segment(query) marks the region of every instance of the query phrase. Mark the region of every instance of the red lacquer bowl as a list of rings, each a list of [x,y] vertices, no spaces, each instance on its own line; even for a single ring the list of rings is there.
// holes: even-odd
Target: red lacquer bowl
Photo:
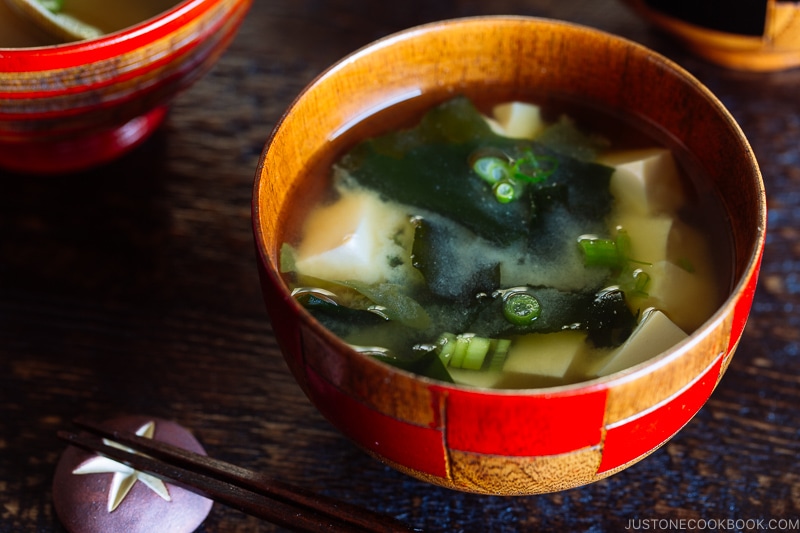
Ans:
[[[67,44],[32,48],[0,48],[0,167],[23,172],[53,174],[82,170],[112,160],[138,145],[152,133],[164,119],[169,101],[205,73],[230,43],[253,0],[185,0],[166,12],[132,27],[94,39]]]
[[[744,328],[754,293],[765,237],[766,209],[762,178],[750,146],[732,117],[710,92],[682,68],[642,46],[599,31],[559,22],[519,17],[492,17],[447,21],[414,28],[383,39],[347,57],[322,74],[300,94],[271,134],[256,174],[253,203],[253,220],[263,292],[273,327],[292,373],[313,404],[343,433],[375,457],[412,476],[458,490],[492,494],[530,494],[556,491],[586,484],[614,474],[647,456],[678,432],[703,406],[727,368]],[[305,197],[323,185],[320,175],[313,181],[306,173],[319,160],[343,149],[340,133],[391,103],[406,100],[422,109],[451,95],[507,85],[535,87],[636,116],[678,141],[695,157],[723,201],[734,243],[733,285],[723,305],[690,338],[649,361],[619,373],[580,384],[545,389],[502,391],[454,386],[409,374],[354,351],[313,320],[293,299],[279,272],[279,252],[288,222]]]

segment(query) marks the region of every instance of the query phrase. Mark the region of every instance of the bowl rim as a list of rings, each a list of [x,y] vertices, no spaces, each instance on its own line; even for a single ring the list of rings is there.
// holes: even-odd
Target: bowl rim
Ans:
[[[290,102],[274,125],[265,143],[256,168],[251,204],[251,217],[258,259],[271,284],[296,312],[298,319],[327,341],[364,359],[367,365],[373,363],[394,373],[442,390],[456,390],[496,396],[541,396],[581,394],[594,391],[612,389],[650,374],[682,357],[716,328],[735,307],[741,296],[748,291],[748,284],[757,277],[766,241],[767,207],[764,181],[753,150],[741,127],[719,98],[704,84],[686,69],[662,54],[642,44],[610,32],[579,23],[543,17],[520,15],[487,15],[452,18],[424,23],[391,33],[364,45],[347,54],[318,73]],[[402,369],[377,360],[355,350],[313,318],[311,314],[291,297],[277,267],[272,261],[266,247],[261,221],[260,197],[266,187],[265,163],[273,142],[297,104],[326,79],[361,57],[400,41],[410,40],[423,33],[444,31],[453,26],[472,25],[500,21],[565,27],[568,31],[595,33],[609,40],[615,40],[648,57],[692,85],[699,95],[718,111],[745,150],[747,159],[753,164],[748,170],[755,180],[753,187],[757,192],[758,204],[757,215],[759,222],[752,248],[741,252],[747,259],[741,274],[731,281],[731,285],[724,300],[704,323],[684,339],[670,348],[640,363],[611,374],[575,383],[546,387],[514,389],[498,389],[443,382]]]
[[[94,38],[49,45],[25,47],[0,47],[0,53],[8,65],[3,66],[2,72],[21,72],[47,70],[77,66],[90,61],[83,59],[89,54],[93,60],[98,60],[98,51],[109,51],[101,57],[112,57],[132,50],[145,43],[154,41],[166,35],[195,18],[191,13],[198,10],[202,12],[207,11],[209,7],[224,0],[177,0],[171,7],[151,17],[124,28]],[[14,68],[15,62],[25,59],[24,68]]]

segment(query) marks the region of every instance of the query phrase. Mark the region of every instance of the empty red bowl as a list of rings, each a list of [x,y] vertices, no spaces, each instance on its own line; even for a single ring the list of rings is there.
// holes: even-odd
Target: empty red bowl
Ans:
[[[166,12],[128,28],[94,39],[52,46],[21,48],[0,48],[0,167],[18,171],[36,173],[63,173],[85,169],[112,160],[138,145],[152,133],[164,119],[169,101],[201,76],[211,67],[231,41],[253,0],[185,0]]]
[[[606,33],[568,23],[521,17],[488,17],[446,21],[413,28],[377,41],[338,62],[312,82],[290,106],[268,140],[254,180],[253,222],[263,294],[275,333],[294,377],[318,410],[343,433],[370,454],[412,476],[453,489],[490,494],[535,494],[580,486],[614,474],[647,456],[678,432],[702,407],[728,367],[750,311],[764,243],[766,216],[765,195],[758,165],[743,133],[718,99],[685,70],[649,49]],[[393,103],[405,101],[420,110],[455,94],[480,92],[492,87],[534,87],[639,118],[678,142],[693,155],[721,199],[733,242],[732,283],[724,304],[686,340],[646,362],[608,376],[576,384],[528,390],[491,390],[452,385],[407,373],[355,351],[323,327],[293,299],[279,269],[279,254],[290,220],[306,194],[323,187],[324,177],[311,178],[309,172],[319,160],[348,147],[341,145],[342,132]]]

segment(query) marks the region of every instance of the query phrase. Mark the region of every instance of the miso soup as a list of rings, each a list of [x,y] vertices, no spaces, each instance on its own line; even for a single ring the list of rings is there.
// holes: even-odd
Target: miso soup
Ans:
[[[538,388],[573,383],[608,375],[648,360],[686,338],[716,311],[730,288],[731,246],[723,209],[689,155],[672,140],[634,120],[551,97],[531,95],[526,98],[483,100],[457,96],[419,113],[419,102],[398,105],[378,114],[338,139],[343,149],[311,170],[298,194],[281,254],[281,269],[297,300],[320,322],[354,348],[397,367],[447,382],[490,388]],[[363,136],[384,124],[398,127]]]
[[[97,0],[64,0],[60,2],[42,2],[43,6],[48,6],[51,12],[77,21],[95,29],[99,35],[114,32],[152,18],[178,4],[180,0],[131,0],[120,2],[112,2]],[[60,38],[50,35],[24,15],[9,7],[5,0],[0,2],[0,48],[18,48],[54,45],[63,42]]]
[[[110,3],[100,0],[64,0],[61,12],[100,29],[104,33],[109,33],[120,30],[151,18],[165,11],[178,4],[179,0],[148,0],[122,1]]]

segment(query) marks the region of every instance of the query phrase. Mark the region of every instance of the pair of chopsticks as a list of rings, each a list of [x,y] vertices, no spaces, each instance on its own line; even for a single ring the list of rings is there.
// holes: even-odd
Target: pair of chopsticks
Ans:
[[[280,481],[268,478],[246,469],[158,441],[137,436],[133,433],[108,429],[93,421],[81,418],[73,422],[86,432],[58,431],[59,438],[71,444],[107,457],[141,472],[148,473],[165,481],[246,513],[296,531],[321,532],[407,532],[415,530],[390,516],[318,494]],[[103,439],[111,440],[135,451],[134,453],[106,444]]]

